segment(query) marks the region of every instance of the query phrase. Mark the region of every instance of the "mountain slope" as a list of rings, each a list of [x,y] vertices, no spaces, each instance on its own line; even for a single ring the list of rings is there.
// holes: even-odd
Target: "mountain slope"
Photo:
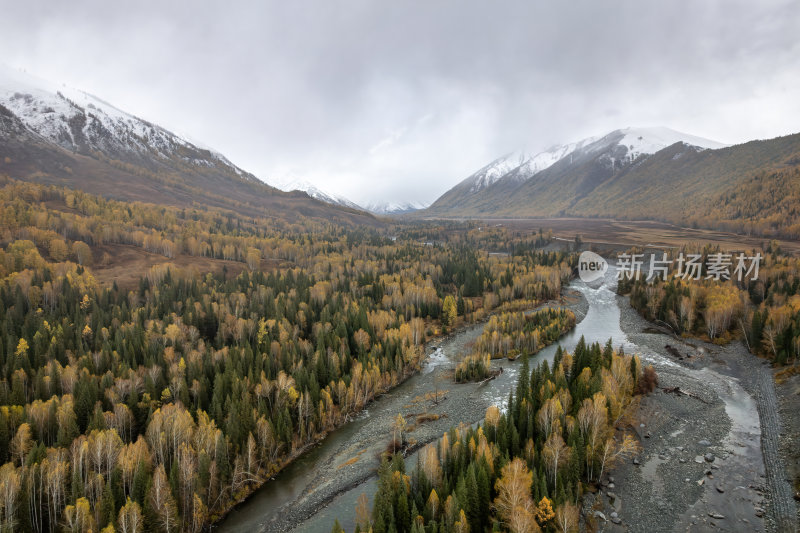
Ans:
[[[376,223],[374,218],[350,208],[344,208],[317,201],[300,192],[286,193],[264,184],[253,175],[237,167],[220,154],[198,146],[161,127],[126,113],[90,94],[62,87],[0,65],[0,173],[15,178],[72,187],[118,199],[180,205],[204,204],[251,214],[269,215],[289,219],[306,216],[351,223],[355,222]]]
[[[445,193],[428,210],[428,214],[448,215],[448,211],[457,211],[461,214],[478,215],[490,213],[499,205],[515,197],[517,190],[527,182],[558,164],[563,171],[565,166],[584,165],[594,158],[597,168],[585,168],[584,172],[594,175],[603,174],[602,167],[610,168],[623,166],[643,156],[647,156],[676,142],[684,142],[700,149],[722,147],[722,144],[665,128],[628,128],[615,131],[601,138],[591,137],[578,142],[557,146],[532,156],[525,153],[513,153],[492,162]]]
[[[754,176],[775,170],[797,167],[800,153],[800,133],[768,140],[751,141],[743,144],[716,150],[695,151],[679,144],[674,145],[658,152],[628,172],[620,173],[587,196],[576,202],[569,211],[573,214],[584,211],[592,215],[609,216],[613,213],[622,213],[621,218],[660,218],[677,223],[693,217],[701,206],[731,191],[735,191]]]
[[[464,183],[457,185],[421,214],[425,216],[464,217],[532,217],[551,216],[604,217],[622,219],[656,219],[683,225],[693,224],[714,228],[732,227],[755,228],[763,235],[778,234],[796,223],[800,206],[792,210],[783,205],[779,212],[770,207],[777,202],[760,200],[761,209],[754,214],[749,202],[736,192],[746,184],[749,191],[780,191],[770,180],[786,180],[784,170],[796,169],[800,163],[800,134],[726,147],[715,142],[661,128],[629,129],[616,131],[574,150],[554,164],[526,179],[520,180],[510,172],[474,195],[453,195]],[[776,219],[778,212],[790,218],[771,222],[766,228],[762,219]],[[734,201],[735,207],[724,209]],[[755,183],[751,181],[757,176],[761,176]]]
[[[568,212],[580,200],[594,195],[597,188],[606,185],[612,180],[632,172],[659,152],[669,146],[678,146],[687,153],[699,153],[709,148],[725,146],[719,143],[664,128],[629,128],[614,131],[575,150],[547,169],[521,184],[502,200],[508,209],[523,209],[527,213],[546,208],[548,215],[556,215]]]
[[[724,231],[749,235],[774,236],[800,240],[800,160],[793,165],[757,172],[736,186],[724,191],[718,196],[709,198],[687,219],[691,225],[699,227],[710,227]]]
[[[559,161],[567,155],[589,143],[594,142],[594,137],[579,142],[555,146],[543,152],[532,154],[525,152],[513,152],[497,159],[467,178],[440,197],[431,207],[438,209],[449,207],[459,207],[472,198],[481,195],[485,190],[494,186],[497,190],[513,188]]]

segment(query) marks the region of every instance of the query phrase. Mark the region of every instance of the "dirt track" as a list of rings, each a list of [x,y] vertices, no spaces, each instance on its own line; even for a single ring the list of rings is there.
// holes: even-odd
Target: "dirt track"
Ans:
[[[786,469],[779,451],[779,436],[781,432],[781,424],[778,414],[778,406],[772,374],[767,371],[762,370],[759,377],[756,397],[761,423],[762,431],[761,439],[767,482],[767,487],[770,492],[770,514],[775,523],[776,531],[783,532],[793,532],[797,530],[797,512],[790,484],[787,482]]]

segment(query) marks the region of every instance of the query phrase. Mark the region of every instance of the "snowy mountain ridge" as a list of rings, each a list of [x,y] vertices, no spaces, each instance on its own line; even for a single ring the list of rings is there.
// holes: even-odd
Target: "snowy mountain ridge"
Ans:
[[[458,214],[464,209],[479,213],[492,213],[519,200],[527,194],[537,194],[551,186],[557,188],[565,178],[579,180],[572,184],[575,188],[574,194],[581,195],[597,185],[599,180],[643,162],[651,156],[677,143],[682,143],[685,150],[697,152],[709,149],[723,148],[728,145],[700,137],[683,133],[664,127],[629,127],[615,130],[603,136],[587,138],[577,142],[555,146],[534,155],[524,152],[513,152],[495,160],[454,186],[439,197],[426,212],[431,214],[436,213]]]
[[[297,191],[304,192],[313,198],[330,204],[339,205],[356,209],[364,210],[361,206],[340,195],[335,194],[321,189],[309,181],[291,175],[279,178],[269,180],[270,184],[275,187],[286,192]]]
[[[81,90],[56,84],[0,64],[0,104],[18,118],[29,130],[69,151],[85,154],[98,152],[112,159],[141,159],[155,156],[165,160],[174,158],[187,164],[208,167],[218,164],[228,167],[242,178],[253,180],[257,179],[234,165],[221,154],[195,144],[163,128],[125,112],[101,99]]]
[[[636,128],[630,127],[616,131],[624,135],[618,144],[626,147],[631,155],[636,156],[642,154],[651,155],[678,142],[701,149],[716,149],[723,148],[729,145],[700,137],[680,132],[664,127],[652,127]]]
[[[565,145],[556,145],[544,151],[533,154],[525,151],[516,151],[497,159],[465,180],[470,184],[469,193],[476,193],[507,177],[516,181],[523,181],[551,166],[573,151],[597,140],[592,137],[578,142]]]
[[[724,148],[725,144],[696,136],[683,133],[664,127],[651,127],[637,128],[630,127],[614,131],[602,137],[589,137],[577,142],[561,145],[556,145],[544,151],[534,154],[523,151],[516,151],[502,156],[464,180],[462,184],[468,186],[469,194],[475,194],[501,181],[511,183],[522,183],[570,155],[579,153],[586,154],[607,149],[612,145],[624,147],[627,160],[633,160],[642,155],[651,155],[677,142],[701,149],[709,149]]]

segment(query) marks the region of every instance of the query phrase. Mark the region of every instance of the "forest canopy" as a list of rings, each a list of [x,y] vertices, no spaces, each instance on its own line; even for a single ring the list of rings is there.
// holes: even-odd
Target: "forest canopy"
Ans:
[[[559,295],[562,283],[570,278],[574,259],[565,253],[543,251],[544,237],[467,224],[422,223],[381,228],[352,228],[301,218],[291,223],[267,216],[251,217],[201,206],[182,208],[108,200],[78,190],[8,181],[0,192],[0,524],[24,531],[95,531],[110,527],[125,531],[200,531],[219,518],[309,446],[421,366],[424,342],[448,327],[484,319],[494,311],[535,304]],[[139,271],[129,285],[95,277],[113,267],[124,272],[126,264],[102,251],[112,247],[162,259]],[[203,260],[219,261],[223,268],[203,272]]]

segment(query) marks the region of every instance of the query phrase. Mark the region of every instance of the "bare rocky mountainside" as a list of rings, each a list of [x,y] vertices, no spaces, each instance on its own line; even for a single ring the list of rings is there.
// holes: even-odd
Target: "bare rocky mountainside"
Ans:
[[[0,175],[43,183],[69,186],[121,200],[153,202],[181,206],[201,204],[230,209],[253,215],[279,216],[290,219],[298,215],[321,218],[339,222],[375,224],[374,218],[349,206],[335,206],[314,199],[302,192],[284,192],[268,185],[235,165],[219,153],[199,146],[159,126],[131,115],[88,93],[56,85],[15,70],[0,66]]]

